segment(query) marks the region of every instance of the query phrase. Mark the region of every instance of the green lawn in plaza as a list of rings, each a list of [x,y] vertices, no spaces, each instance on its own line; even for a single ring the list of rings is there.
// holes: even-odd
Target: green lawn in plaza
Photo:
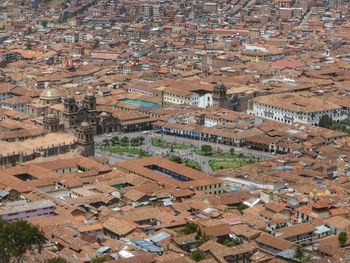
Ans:
[[[213,170],[214,171],[224,169],[233,169],[242,167],[253,163],[252,161],[246,160],[211,160],[210,163],[210,165]]]
[[[138,149],[134,148],[122,147],[104,147],[100,149],[105,152],[108,152],[116,154],[122,154],[132,156],[140,157],[144,157],[148,156],[148,153],[145,151]]]
[[[190,149],[192,146],[188,144],[178,143],[174,143],[163,141],[159,139],[152,139],[152,146],[163,148],[167,148],[180,149]]]

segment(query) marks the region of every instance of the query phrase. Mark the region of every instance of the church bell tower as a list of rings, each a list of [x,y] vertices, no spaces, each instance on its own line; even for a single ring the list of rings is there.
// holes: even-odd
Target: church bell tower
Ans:
[[[85,121],[81,123],[81,125],[76,129],[77,133],[76,135],[77,137],[77,147],[81,155],[85,157],[92,156],[94,156],[95,152],[94,135],[94,128],[86,122]]]

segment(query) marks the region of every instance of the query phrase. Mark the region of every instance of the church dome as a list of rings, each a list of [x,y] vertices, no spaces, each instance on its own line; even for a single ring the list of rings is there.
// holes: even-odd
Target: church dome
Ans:
[[[61,98],[61,96],[58,91],[52,88],[46,88],[40,95],[40,99],[45,100],[56,100]]]

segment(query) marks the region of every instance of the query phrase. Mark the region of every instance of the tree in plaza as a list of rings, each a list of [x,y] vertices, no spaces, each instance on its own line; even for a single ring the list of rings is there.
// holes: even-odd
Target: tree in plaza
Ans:
[[[117,136],[113,136],[115,137],[112,137],[110,141],[111,141],[112,145],[115,145],[119,143],[119,137]]]
[[[348,237],[347,238],[347,233],[345,232],[340,232],[338,236],[339,245],[342,247],[344,247],[347,241]]]
[[[319,122],[319,126],[325,128],[330,128],[333,122],[332,118],[328,115],[324,115],[320,118]]]
[[[137,138],[132,138],[130,141],[131,145],[135,146],[139,144],[139,139]]]
[[[25,221],[6,222],[1,220],[0,221],[0,263],[5,263],[14,262],[18,263],[23,262],[24,256],[26,252],[30,252],[41,251],[42,247],[46,242],[46,239],[42,231],[37,227]]]
[[[212,146],[208,145],[202,145],[201,148],[201,152],[202,150],[205,154],[206,155],[207,155],[212,152],[213,148],[212,150]]]
[[[129,138],[128,137],[124,137],[119,141],[123,144],[128,144],[129,142]]]
[[[143,144],[144,138],[145,137],[139,136],[138,137],[132,138],[130,141],[133,146],[138,146]]]
[[[104,146],[108,146],[110,141],[108,139],[104,139],[102,142],[102,143]]]
[[[173,156],[170,157],[170,160],[177,163],[181,164],[183,161],[181,157],[173,155]]]
[[[230,154],[232,154],[232,156],[235,152],[235,148],[231,147],[233,148],[230,148]]]

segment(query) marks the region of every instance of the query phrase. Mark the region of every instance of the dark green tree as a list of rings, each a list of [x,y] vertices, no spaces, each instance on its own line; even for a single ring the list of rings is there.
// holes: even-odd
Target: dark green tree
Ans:
[[[333,122],[332,118],[328,115],[324,115],[320,118],[319,122],[319,126],[325,128],[329,128],[331,127]]]
[[[208,241],[210,240],[210,236],[208,235],[204,232],[203,231],[201,238],[201,243],[203,244]]]
[[[8,245],[7,239],[6,235],[8,231],[6,229],[6,224],[4,221],[0,220],[0,248],[3,248],[1,249],[0,250],[0,263],[5,263],[10,262],[10,260],[12,256],[14,253],[14,248]]]
[[[11,166],[14,167],[17,165],[17,161],[16,160],[12,160],[11,162]]]
[[[130,140],[130,144],[133,146],[136,146],[140,144],[138,143],[140,143],[138,138],[133,138]]]
[[[242,243],[238,240],[228,239],[226,239],[223,244],[228,247],[236,246],[237,245],[241,244]]]
[[[197,230],[197,225],[193,222],[186,222],[186,224],[184,228],[182,229],[182,233],[187,234],[185,235],[195,233]]]
[[[64,258],[60,257],[55,257],[57,258],[53,258],[46,261],[45,263],[67,263],[67,262]]]
[[[108,139],[104,139],[102,142],[103,146],[108,146],[110,142]]]
[[[342,247],[344,247],[347,241],[348,237],[347,238],[347,233],[345,232],[340,232],[338,236],[339,245]]]
[[[203,251],[199,249],[198,249],[194,251],[193,251],[191,255],[192,260],[196,261],[197,262],[202,260],[205,259],[205,256]]]
[[[208,145],[202,145],[201,147],[201,151],[203,151],[205,155],[207,155],[211,154],[213,149],[212,146]]]
[[[232,156],[235,152],[235,148],[231,147],[233,148],[230,148],[230,154],[232,154]]]
[[[242,203],[238,206],[238,210],[242,213],[243,211],[249,207],[249,206],[243,203]]]
[[[201,244],[203,244],[211,239],[210,238],[204,231],[203,231],[198,227],[197,226],[198,231],[197,229],[197,233],[195,237],[196,240],[200,241]]]
[[[121,145],[126,145],[130,142],[129,141],[128,137],[124,137],[119,141],[123,144]]]
[[[173,155],[173,157],[172,155],[169,159],[174,162],[181,164],[183,161],[181,157]]]
[[[42,247],[46,242],[46,239],[42,231],[37,227],[25,221],[7,222],[0,220],[0,263],[17,262],[19,263],[23,261],[24,254],[27,252],[41,251]]]
[[[44,20],[41,22],[41,24],[45,29],[47,27],[48,23],[48,21]]]
[[[200,240],[202,236],[202,232],[200,228],[197,230],[197,233],[195,237],[196,240]]]
[[[295,260],[296,258],[300,263],[304,257],[304,252],[302,246],[298,245],[300,246],[297,246],[295,249],[294,256]]]
[[[111,141],[112,145],[115,145],[119,143],[119,137],[117,136],[113,136],[115,137],[112,137],[110,141]]]

